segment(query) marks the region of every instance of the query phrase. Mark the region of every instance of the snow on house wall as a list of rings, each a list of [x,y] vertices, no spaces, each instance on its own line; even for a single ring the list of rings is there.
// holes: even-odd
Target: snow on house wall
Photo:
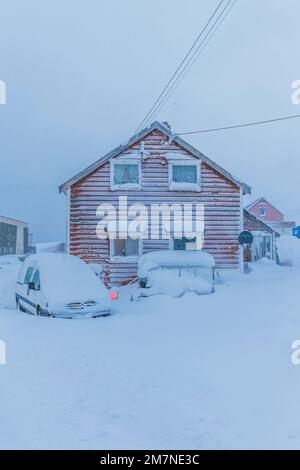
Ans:
[[[96,216],[96,209],[101,203],[108,202],[117,205],[119,196],[128,196],[128,205],[138,202],[150,207],[151,203],[201,202],[205,204],[205,222],[204,249],[214,256],[217,267],[228,268],[239,268],[240,248],[238,242],[238,235],[240,231],[240,213],[241,203],[240,188],[202,161],[201,168],[201,191],[170,191],[169,186],[169,177],[168,162],[164,154],[175,154],[184,155],[188,158],[196,158],[174,142],[166,144],[164,135],[156,129],[143,138],[145,153],[146,157],[142,164],[142,190],[128,191],[112,191],[110,187],[110,163],[107,162],[71,187],[70,202],[70,253],[76,255],[89,262],[103,264],[106,282],[115,283],[136,277],[137,271],[137,263],[119,262],[110,261],[109,240],[99,240],[96,235],[96,227],[98,220]],[[169,249],[169,240],[149,240],[143,240],[143,254],[155,250]],[[142,142],[138,141],[116,158],[121,158],[129,154],[140,152]]]

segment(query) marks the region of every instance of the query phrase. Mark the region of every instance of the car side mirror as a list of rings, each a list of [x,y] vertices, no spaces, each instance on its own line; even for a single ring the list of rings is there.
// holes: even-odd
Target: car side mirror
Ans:
[[[35,290],[35,283],[33,282],[29,282],[28,287],[29,290]]]

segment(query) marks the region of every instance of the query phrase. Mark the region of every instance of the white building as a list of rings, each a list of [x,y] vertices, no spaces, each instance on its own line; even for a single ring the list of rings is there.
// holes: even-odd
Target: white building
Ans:
[[[28,229],[28,223],[23,221],[18,220],[3,216],[0,216],[0,255],[13,254],[21,255],[28,252],[28,240],[29,236]]]

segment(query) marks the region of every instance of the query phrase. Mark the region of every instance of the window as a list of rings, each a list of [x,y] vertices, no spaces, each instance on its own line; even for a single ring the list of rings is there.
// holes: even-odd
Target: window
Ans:
[[[26,272],[24,279],[24,284],[27,285],[28,285],[31,280],[31,279],[34,269],[33,267],[29,267]]]
[[[200,162],[196,161],[198,162],[192,163],[189,162],[173,163],[170,164],[169,176],[170,190],[175,190],[200,191]]]
[[[172,181],[176,183],[197,183],[197,167],[194,165],[172,165]]]
[[[174,239],[173,244],[173,249],[176,250],[197,250],[197,242],[196,237],[191,239],[185,238],[185,237],[181,239]]]
[[[265,216],[266,215],[266,211],[265,208],[261,208],[263,207],[259,208],[259,215],[261,216]]]
[[[40,277],[39,272],[40,271],[36,270],[33,275],[31,282],[33,282],[35,286],[35,290],[40,290]]]
[[[136,258],[140,255],[141,251],[141,241],[140,239],[134,240],[130,238],[126,238],[128,239],[121,239],[111,240],[111,257],[114,258],[123,258],[121,259],[130,258]]]
[[[111,188],[117,190],[140,189],[141,171],[141,167],[140,163],[136,163],[131,161],[127,162],[111,162]]]

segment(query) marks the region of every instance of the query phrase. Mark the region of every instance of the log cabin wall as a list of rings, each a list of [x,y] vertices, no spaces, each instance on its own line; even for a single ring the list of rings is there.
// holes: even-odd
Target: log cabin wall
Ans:
[[[238,268],[240,261],[240,248],[238,242],[238,235],[241,229],[241,191],[239,186],[228,179],[204,162],[201,163],[201,191],[172,191],[169,187],[169,170],[164,155],[172,153],[189,158],[198,159],[175,142],[166,143],[166,136],[158,130],[154,130],[120,154],[117,159],[141,150],[141,143],[144,143],[145,153],[151,155],[142,162],[142,185],[141,190],[111,190],[110,183],[110,161],[106,162],[91,173],[72,185],[70,192],[70,231],[69,235],[70,253],[79,257],[88,262],[101,263],[104,267],[106,284],[121,283],[136,276],[137,270],[137,263],[115,262],[110,260],[109,240],[101,240],[97,238],[96,227],[99,220],[96,215],[97,207],[102,203],[106,202],[118,205],[119,196],[128,196],[128,205],[138,202],[150,207],[151,203],[201,202],[205,204],[205,220],[204,249],[213,255],[218,268]],[[143,240],[143,254],[154,250],[169,249],[169,240],[150,240]]]

